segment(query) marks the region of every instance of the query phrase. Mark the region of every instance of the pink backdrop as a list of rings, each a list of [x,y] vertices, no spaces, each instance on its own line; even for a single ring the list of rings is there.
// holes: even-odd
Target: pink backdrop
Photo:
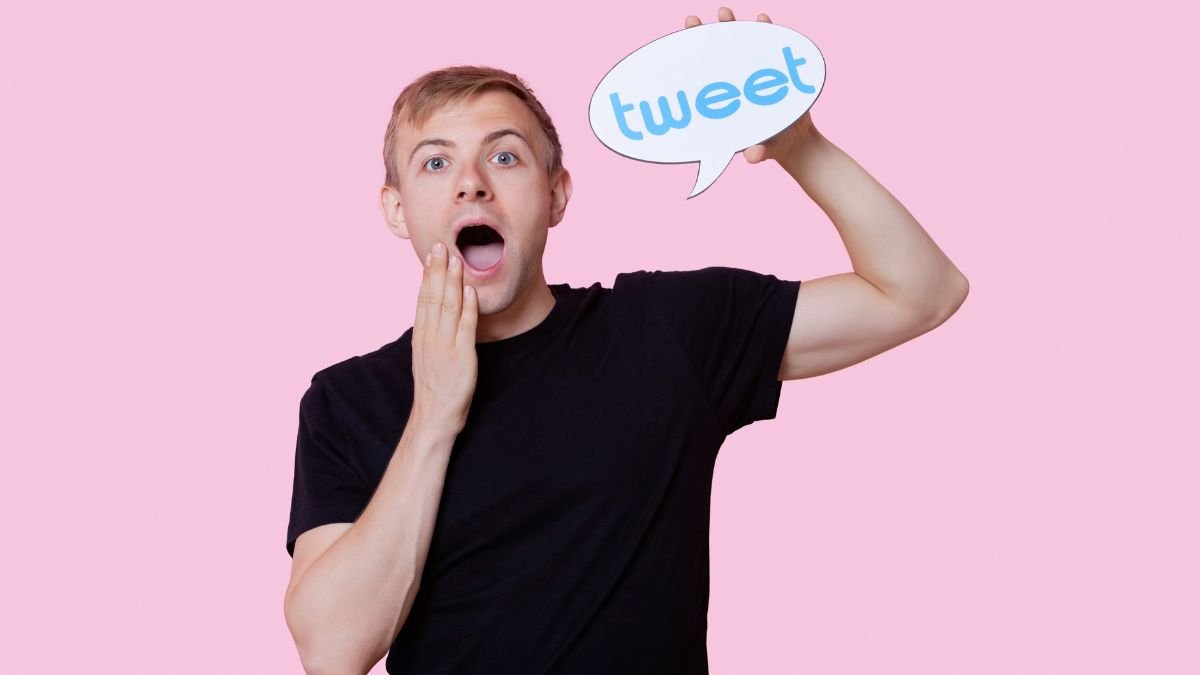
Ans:
[[[410,326],[419,271],[408,243],[390,235],[377,208],[381,141],[393,97],[415,75],[446,64],[489,63],[523,74],[557,121],[576,188],[565,222],[550,233],[546,267],[550,282],[610,283],[618,271],[731,265],[803,280],[851,269],[833,226],[776,165],[735,161],[713,188],[687,202],[696,167],[638,164],[605,150],[587,128],[586,108],[595,83],[629,51],[679,27],[690,12],[714,21],[717,6],[670,3],[365,3],[335,10],[288,3],[43,3],[5,10],[0,20],[3,340],[3,571],[4,673],[297,673],[301,668],[281,613],[290,560],[284,549],[299,398],[314,370],[389,342]],[[778,419],[739,431],[721,451],[714,488],[709,649],[713,673],[921,674],[1200,673],[1200,542],[1195,379],[1196,208],[1184,195],[1196,179],[1193,25],[1155,0],[1111,11],[1091,3],[1024,2],[1002,4],[843,2],[733,6],[741,19],[761,11],[813,38],[828,60],[828,82],[812,114],[816,125],[900,198],[971,280],[971,296],[955,317],[931,334],[837,374],[785,384]]]

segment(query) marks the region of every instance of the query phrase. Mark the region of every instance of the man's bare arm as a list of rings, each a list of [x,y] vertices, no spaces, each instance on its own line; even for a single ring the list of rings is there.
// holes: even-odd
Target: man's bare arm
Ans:
[[[830,218],[846,246],[854,271],[804,282],[798,293],[791,330],[778,378],[789,380],[824,374],[863,361],[929,331],[942,323],[960,307],[968,293],[968,281],[905,207],[855,161],[817,131],[809,118],[777,160]]]
[[[874,356],[933,329],[958,310],[968,294],[969,282],[904,206],[847,154],[816,130],[809,112],[767,141],[747,148],[742,154],[751,165],[774,158],[830,218],[846,246],[854,271],[803,282],[799,290],[788,341],[778,375],[779,380],[800,379],[835,371]],[[727,6],[718,10],[719,21],[735,21],[734,13]],[[687,16],[684,28],[702,25],[698,16]],[[771,23],[770,16],[758,13],[757,21]]]
[[[447,468],[455,438],[464,426],[476,379],[475,330],[479,310],[473,289],[462,289],[462,262],[446,254],[444,244],[425,265],[413,336],[414,401],[407,426],[371,500],[355,523],[317,527],[299,536],[294,550],[292,575],[285,596],[285,617],[306,671],[311,674],[365,673],[386,654],[407,618],[420,585],[421,576],[432,537]]]
[[[302,534],[296,541],[292,578],[285,596],[285,616],[307,673],[365,673],[386,654],[408,615],[419,585],[434,526],[454,436],[423,429],[411,422],[407,427],[375,493],[361,517],[330,544],[318,539],[307,543],[306,538],[321,536],[318,528]],[[328,545],[323,552],[308,549]]]

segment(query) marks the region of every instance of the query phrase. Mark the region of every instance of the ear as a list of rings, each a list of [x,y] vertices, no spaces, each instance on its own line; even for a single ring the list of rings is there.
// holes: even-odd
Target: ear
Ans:
[[[564,168],[551,183],[551,198],[549,227],[553,227],[561,221],[565,214],[566,208],[572,193],[573,186],[569,172]]]
[[[399,190],[385,184],[381,189],[380,198],[381,210],[388,225],[395,235],[404,239],[411,239],[404,217],[404,213],[400,198]]]

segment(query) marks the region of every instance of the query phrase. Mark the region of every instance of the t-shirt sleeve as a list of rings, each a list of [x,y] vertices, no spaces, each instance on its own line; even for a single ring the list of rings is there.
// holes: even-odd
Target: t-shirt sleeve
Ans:
[[[310,386],[301,398],[296,446],[293,488],[286,546],[289,556],[293,556],[295,542],[298,536],[308,530],[325,524],[354,522],[365,508],[372,495],[371,490],[367,489],[350,456],[345,434],[332,413],[327,387],[318,375],[312,379]]]
[[[633,273],[628,281],[644,287],[653,305],[648,309],[664,317],[691,363],[712,404],[722,428],[727,435],[755,421],[774,419],[782,389],[778,374],[792,324],[800,281],[781,280],[774,276],[729,267],[710,267],[701,270]]]

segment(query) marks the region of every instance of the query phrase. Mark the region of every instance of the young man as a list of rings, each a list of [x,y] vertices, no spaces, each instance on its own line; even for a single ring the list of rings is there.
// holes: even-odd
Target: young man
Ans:
[[[833,220],[850,254],[855,271],[803,283],[735,269],[619,274],[611,288],[547,285],[541,263],[548,230],[562,220],[573,189],[551,119],[521,80],[501,70],[461,67],[429,73],[403,90],[385,138],[386,179],[380,201],[389,228],[410,241],[423,267],[414,326],[395,342],[319,371],[302,399],[288,549],[294,563],[285,598],[285,617],[309,673],[364,673],[386,654],[388,673],[706,673],[709,501],[715,455],[726,436],[744,425],[775,417],[781,381],[814,376],[855,364],[930,330],[951,316],[967,295],[967,281],[900,204],[849,157],[817,132],[808,114],[767,143],[745,150],[748,161],[776,160]]]

